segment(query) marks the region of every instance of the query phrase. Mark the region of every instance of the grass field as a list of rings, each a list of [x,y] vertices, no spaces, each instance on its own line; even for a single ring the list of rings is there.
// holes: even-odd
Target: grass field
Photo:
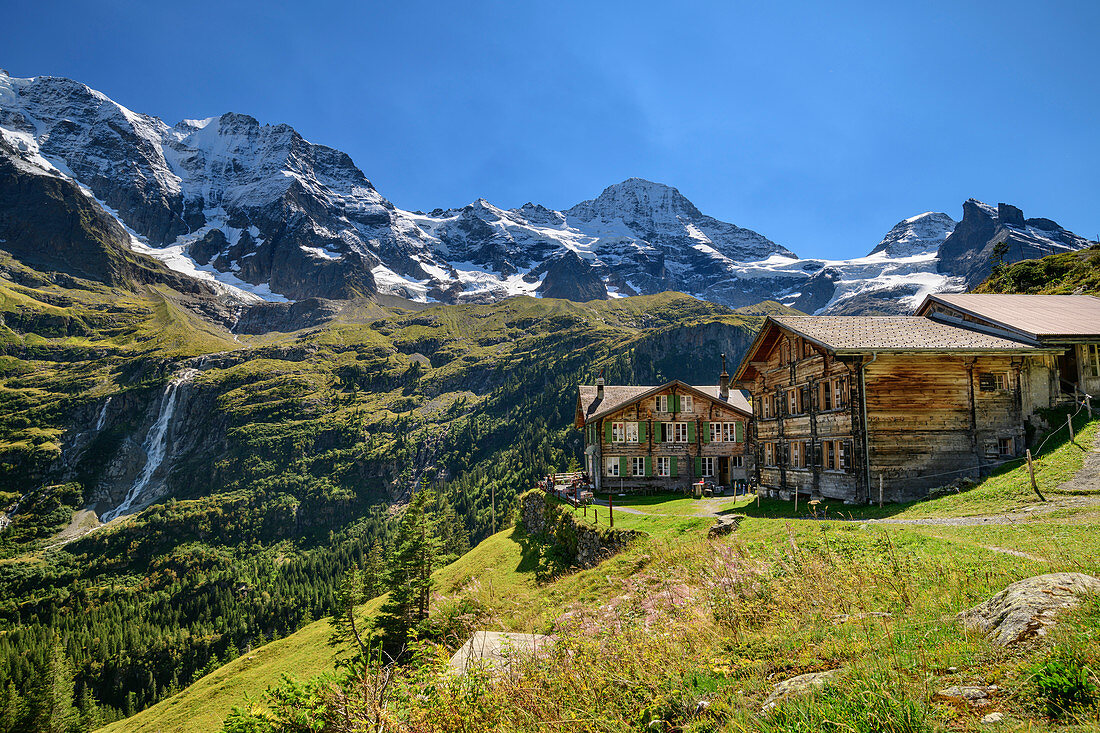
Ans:
[[[853,723],[867,712],[853,702],[873,688],[897,705],[881,712],[882,730],[979,730],[979,712],[1005,711],[1009,721],[997,730],[1095,730],[1097,721],[1084,717],[1053,723],[1036,707],[1031,658],[1000,650],[960,627],[953,616],[1019,579],[1050,571],[1100,572],[1100,503],[1049,507],[1022,522],[973,526],[880,523],[866,520],[946,518],[1013,512],[1038,505],[1022,467],[1010,467],[967,492],[909,505],[853,510],[853,521],[816,521],[794,515],[790,504],[727,498],[704,502],[678,497],[648,497],[621,501],[618,506],[648,513],[616,512],[616,527],[645,531],[648,536],[596,567],[538,583],[539,549],[516,528],[497,533],[435,575],[439,599],[466,596],[477,599],[492,615],[485,628],[559,634],[573,656],[549,661],[530,684],[552,687],[572,678],[575,689],[558,692],[553,704],[599,708],[608,720],[629,719],[633,704],[650,711],[658,700],[704,695],[722,708],[727,730],[865,730]],[[257,697],[286,673],[301,679],[332,668],[327,622],[319,620],[286,638],[268,644],[208,675],[177,695],[105,731],[217,731],[232,706]],[[775,682],[800,673],[840,667],[848,670],[833,692],[762,719],[754,712]],[[1061,499],[1055,488],[1081,467],[1085,449],[1095,438],[1098,421],[1081,429],[1078,440],[1054,446],[1038,461],[1037,478],[1054,505]],[[477,708],[501,729],[536,729],[534,717],[570,714],[524,696],[524,705]],[[997,684],[1004,692],[981,710],[939,702],[935,692],[950,684]],[[712,517],[693,516],[702,508],[747,516],[731,539],[714,542],[702,539]],[[1061,643],[1097,658],[1100,633],[1083,632]],[[603,655],[580,670],[586,637],[603,638]],[[1100,628],[1100,606],[1071,621],[1084,629]],[[618,691],[616,698],[576,684],[580,674]],[[501,700],[528,694],[504,684],[492,692]],[[461,715],[473,692],[447,701]],[[410,699],[410,715],[422,713],[428,730],[432,714]],[[905,714],[917,722],[911,727],[894,725]],[[601,525],[606,524],[606,508],[599,507]]]

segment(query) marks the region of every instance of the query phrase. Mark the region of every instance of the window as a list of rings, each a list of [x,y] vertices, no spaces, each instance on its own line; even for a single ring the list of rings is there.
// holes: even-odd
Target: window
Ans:
[[[834,398],[833,402],[835,410],[845,406],[847,404],[846,391],[846,379],[842,377],[830,381],[833,383]]]
[[[764,462],[766,466],[776,466],[776,456],[775,443],[771,442],[764,443]]]
[[[825,470],[838,470],[839,466],[838,458],[839,454],[836,441],[827,441],[823,444],[824,454],[824,466]]]
[[[612,442],[619,443],[625,442],[625,423],[621,422],[612,422]]]
[[[744,468],[744,456],[738,455],[730,457],[730,463],[731,467],[736,468]]]
[[[679,400],[680,404],[680,412],[691,412],[693,409],[693,399],[691,395],[681,395]]]
[[[639,426],[637,422],[627,422],[625,425],[625,442],[630,443],[639,443]]]
[[[605,475],[613,477],[617,477],[620,476],[620,462],[618,457],[609,457],[611,456],[605,458],[605,467],[606,465]]]
[[[741,442],[743,438],[743,428],[741,423],[731,422],[712,422],[710,425],[710,438],[712,442]]]
[[[833,410],[834,396],[832,380],[827,380],[820,383],[818,386],[820,393],[819,403],[822,410]]]
[[[1014,441],[1013,438],[1000,438],[998,447],[1000,456],[1010,456],[1014,455],[1015,451]]]
[[[798,414],[798,391],[794,388],[787,390],[786,394],[788,411],[787,414],[792,415]]]
[[[776,394],[766,394],[763,399],[763,417],[766,419],[770,419],[776,415]]]
[[[669,412],[669,395],[660,395],[655,398],[655,408],[657,412]]]
[[[656,459],[657,463],[657,476],[667,477],[671,475],[671,461],[669,456],[661,456]]]
[[[706,457],[702,457],[702,477],[711,477],[716,476],[717,458],[713,457]]]
[[[676,422],[671,424],[673,428],[672,432],[673,436],[672,442],[682,443],[686,443],[688,439],[687,436],[687,422]]]
[[[793,468],[801,468],[805,466],[805,454],[804,443],[795,441],[790,444],[790,466]]]
[[[983,373],[979,374],[979,390],[984,392],[993,391],[1004,391],[1009,389],[1009,379],[1007,373],[1000,372],[996,373]]]
[[[645,476],[645,461],[644,457],[632,457],[631,474],[633,476]]]
[[[1084,375],[1088,377],[1100,377],[1100,345],[1093,344],[1089,344],[1082,347],[1083,352],[1082,367]]]

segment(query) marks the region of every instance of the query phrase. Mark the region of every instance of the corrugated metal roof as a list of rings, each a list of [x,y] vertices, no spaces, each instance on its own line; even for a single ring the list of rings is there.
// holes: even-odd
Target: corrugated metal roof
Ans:
[[[1100,337],[1100,298],[1087,295],[965,294],[938,294],[929,297],[919,310],[923,312],[931,301],[938,301],[982,319],[1040,339],[1062,336],[1075,337]]]
[[[1029,351],[1038,348],[1036,344],[972,330],[917,316],[785,316],[770,318],[782,327],[797,333],[834,351],[863,352],[887,351]]]
[[[602,400],[596,401],[597,387],[593,385],[579,385],[579,391],[582,409],[585,420],[593,419],[616,411],[650,394],[656,394],[676,384],[687,387],[730,407],[751,415],[751,406],[747,394],[735,388],[730,387],[728,400],[723,400],[719,397],[720,389],[719,385],[701,386],[687,385],[677,380],[664,385],[648,386],[607,385],[604,389],[604,396]]]

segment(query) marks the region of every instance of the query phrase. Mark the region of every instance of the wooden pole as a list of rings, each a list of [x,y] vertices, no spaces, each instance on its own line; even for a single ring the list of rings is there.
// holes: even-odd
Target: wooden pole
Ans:
[[[595,505],[593,508],[594,512],[594,523],[598,524],[598,509]]]
[[[884,481],[883,474],[880,473],[879,478],[879,499],[878,504],[879,508],[883,508],[884,498]]]
[[[794,492],[794,511],[797,515],[798,505],[798,490],[796,485]]]
[[[609,521],[609,525],[612,529],[614,527],[613,508],[613,498],[610,493],[608,497]]]
[[[1075,436],[1073,427],[1072,422],[1072,415],[1067,415],[1067,425],[1069,433],[1069,437],[1071,442],[1075,442]]]
[[[1035,477],[1031,451],[1029,448],[1026,452],[1026,459],[1032,488],[1042,501],[1046,501],[1045,499],[1039,490]]]
[[[1091,399],[1091,395],[1086,395],[1085,399],[1085,403],[1087,411],[1088,418],[1091,422],[1093,416],[1092,414]]]

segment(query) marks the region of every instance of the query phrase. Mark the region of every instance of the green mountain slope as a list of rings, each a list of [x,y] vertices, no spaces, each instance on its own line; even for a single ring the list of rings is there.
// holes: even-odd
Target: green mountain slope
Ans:
[[[790,503],[646,498],[626,503],[616,516],[616,527],[646,531],[644,539],[595,568],[539,581],[540,551],[520,532],[510,529],[492,536],[435,575],[437,605],[467,598],[487,609],[479,628],[555,634],[570,653],[551,657],[520,684],[458,683],[429,660],[415,671],[416,689],[394,693],[393,709],[426,730],[492,728],[540,730],[554,717],[547,700],[575,714],[572,730],[635,729],[657,712],[686,725],[703,699],[716,717],[702,717],[684,730],[963,730],[994,709],[1009,714],[1011,731],[1060,729],[1046,718],[1031,670],[1046,650],[1025,654],[1000,652],[956,622],[953,616],[1017,579],[1051,571],[1100,572],[1100,565],[1089,548],[1100,539],[1100,506],[1057,491],[1057,486],[1081,467],[1100,424],[1079,417],[1078,443],[1055,439],[1037,462],[1037,478],[1054,507],[1037,502],[1024,466],[1013,466],[966,493],[884,510],[834,507],[819,512],[852,511],[854,522],[819,522],[804,512],[795,519]],[[326,622],[316,622],[208,675],[177,695],[105,730],[110,731],[218,731],[229,710],[290,675],[301,681],[332,666]],[[789,720],[782,711],[760,718],[759,707],[776,682],[801,673],[839,667],[850,670],[834,697],[792,707]],[[1055,639],[1086,659],[1100,659],[1100,645],[1087,633],[1100,627],[1100,607],[1092,604],[1081,617],[1070,618]],[[955,684],[991,684],[1004,688],[987,709],[943,704],[936,692]],[[1032,522],[960,524],[867,524],[875,516],[899,521],[995,514],[1023,510],[1034,511]],[[747,515],[736,535],[716,543],[703,538],[712,518],[698,513],[732,511]],[[431,719],[432,705],[446,712],[447,720]],[[369,617],[379,603],[361,609]]]
[[[513,497],[547,470],[564,469],[579,458],[580,436],[571,428],[576,384],[604,368],[612,381],[647,382],[676,378],[714,383],[721,351],[737,357],[761,321],[676,293],[585,304],[520,297],[489,306],[385,307],[365,300],[340,303],[333,319],[303,330],[254,336],[231,333],[200,315],[214,303],[160,284],[111,285],[0,257],[0,473],[0,507],[20,506],[0,538],[0,673],[24,685],[43,669],[52,637],[59,634],[76,669],[77,691],[89,690],[114,715],[141,710],[237,654],[287,635],[330,611],[337,578],[388,530],[386,506],[402,502],[415,482],[435,484],[461,532],[477,541],[491,531],[490,495],[496,490],[498,517],[508,518]],[[182,394],[171,427],[173,449],[164,494],[145,510],[83,535],[96,524],[84,507],[105,511],[117,505],[145,464],[142,443],[156,417],[167,381],[186,367],[199,371]]]
[[[993,274],[974,291],[980,293],[1068,294],[1085,294],[1100,295],[1100,245],[1095,245],[1086,249],[1074,252],[1052,255],[1038,259],[1021,261],[1011,265],[995,268]]]

